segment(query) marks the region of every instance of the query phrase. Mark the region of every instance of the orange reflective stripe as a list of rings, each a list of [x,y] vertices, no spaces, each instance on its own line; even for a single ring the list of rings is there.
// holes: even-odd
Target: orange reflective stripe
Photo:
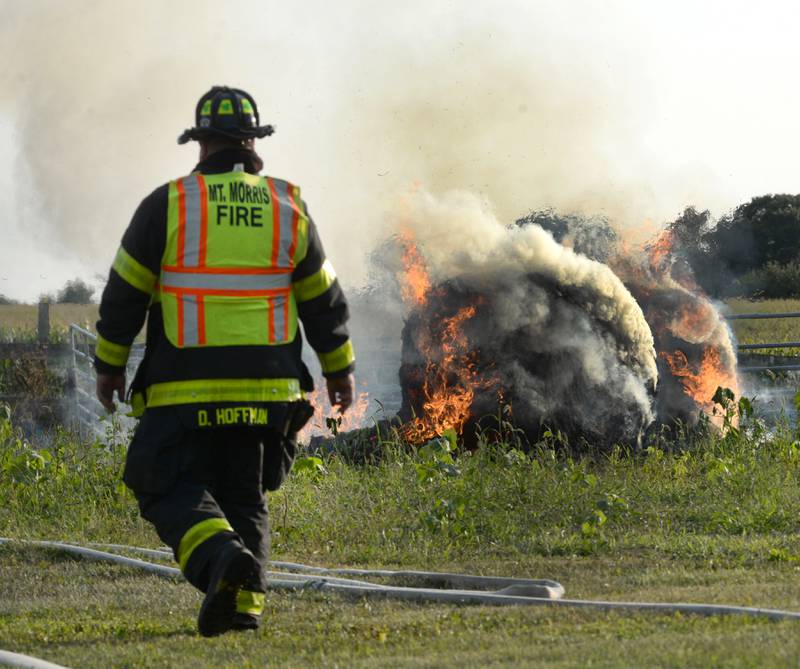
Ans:
[[[167,272],[173,272],[203,274],[235,274],[239,275],[284,274],[288,274],[291,270],[285,268],[243,267],[226,267],[222,266],[214,267],[204,267],[201,269],[168,265],[163,265],[162,269]]]
[[[271,266],[290,269],[294,268],[294,254],[298,241],[298,227],[301,214],[299,207],[295,199],[296,187],[285,181],[271,178],[267,179],[272,196],[273,218]]]
[[[199,302],[203,297],[199,295],[185,295],[182,300],[183,308],[183,326],[184,344],[190,346],[196,346],[199,342],[199,334],[200,328],[199,324],[200,308]]]
[[[204,267],[206,263],[207,251],[208,217],[208,204],[207,191],[205,181],[201,174],[197,174],[197,180],[200,192],[200,213],[201,211],[198,262],[200,267]]]
[[[182,178],[175,181],[178,194],[178,240],[177,257],[176,261],[178,266],[182,266],[184,262],[185,236],[186,216],[185,191]]]
[[[205,311],[204,295],[199,295],[197,298],[197,318],[198,340],[198,345],[205,345],[206,343]]]
[[[292,207],[292,213],[291,232],[292,236],[290,245],[288,251],[288,265],[294,269],[294,257],[298,239],[298,226],[300,214],[299,208],[295,199],[296,191],[295,187],[290,184],[289,187],[289,200]],[[287,315],[287,324],[288,322],[288,313]]]
[[[178,331],[178,344],[181,348],[184,344],[184,310],[183,297],[180,293],[177,296],[177,309]]]
[[[193,288],[162,287],[162,292],[172,294],[178,296],[216,296],[239,297],[260,297],[264,298],[268,297],[272,298],[290,294],[292,289],[285,289],[281,288],[277,289],[251,290],[233,289]]]
[[[202,213],[205,201],[201,196],[206,184],[200,175],[195,174],[180,180],[183,189],[185,217],[182,261],[177,264],[192,267],[198,267],[201,263],[201,251],[204,222]]]
[[[284,323],[284,331],[283,340],[288,342],[289,338],[289,328],[290,306],[290,301],[287,295],[284,299],[283,309]]]
[[[298,227],[300,215],[300,211],[297,203],[295,199],[296,193],[296,187],[287,182],[287,196],[288,202],[291,208],[291,221],[290,225],[291,233],[291,240],[288,247],[285,259],[285,265],[293,269],[295,265],[294,258],[298,240]],[[284,299],[283,306],[283,340],[288,342],[290,330],[290,299],[288,296]]]
[[[281,234],[280,209],[281,209],[278,195],[274,180],[271,178],[267,178],[270,190],[273,200],[273,229],[271,263],[271,267],[277,267],[280,248]]]
[[[272,344],[275,340],[275,328],[274,307],[273,300],[268,297],[266,301],[267,302],[268,322],[268,341]]]

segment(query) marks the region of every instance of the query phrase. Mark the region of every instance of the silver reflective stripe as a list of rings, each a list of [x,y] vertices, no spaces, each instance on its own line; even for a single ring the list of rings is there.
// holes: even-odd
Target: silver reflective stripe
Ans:
[[[291,284],[291,276],[289,272],[262,274],[229,274],[198,272],[179,272],[164,270],[161,277],[162,286],[166,288],[183,288],[203,290],[242,290],[253,291],[287,289]]]
[[[293,267],[292,260],[289,255],[289,250],[293,240],[292,227],[292,221],[295,214],[295,206],[292,190],[289,183],[278,179],[273,179],[278,196],[280,229],[280,247],[278,258],[278,267]]]
[[[291,276],[289,272],[262,274],[230,274],[203,272],[178,272],[166,270],[162,272],[162,285],[166,288],[178,288],[202,290],[227,290],[258,291],[288,289],[291,283]]]
[[[193,295],[185,295],[182,299],[184,314],[184,338],[183,342],[185,346],[197,346],[199,343],[199,333],[198,324],[199,320],[198,307],[198,297]]]
[[[197,175],[191,175],[182,179],[185,196],[185,209],[186,215],[184,253],[184,266],[195,267],[199,266],[201,229],[201,194]]]
[[[274,316],[275,341],[283,341],[285,338],[285,328],[286,324],[284,306],[285,308],[286,298],[282,295],[278,295],[270,299],[270,308],[272,309]]]

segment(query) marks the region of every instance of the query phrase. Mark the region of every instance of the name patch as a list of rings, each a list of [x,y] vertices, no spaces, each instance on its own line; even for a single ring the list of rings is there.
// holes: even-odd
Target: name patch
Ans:
[[[223,425],[268,425],[268,412],[266,408],[260,407],[241,407],[232,407],[218,408],[211,410],[201,409],[197,411],[197,423],[199,427],[211,427]]]

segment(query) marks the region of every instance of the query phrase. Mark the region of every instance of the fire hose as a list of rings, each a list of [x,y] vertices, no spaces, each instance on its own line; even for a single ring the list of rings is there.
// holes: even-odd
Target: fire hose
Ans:
[[[326,568],[273,560],[270,565],[273,569],[266,572],[268,588],[278,590],[331,592],[356,597],[373,597],[420,602],[444,602],[462,604],[485,604],[503,606],[555,606],[605,610],[646,611],[703,615],[744,615],[775,620],[800,620],[800,612],[762,608],[712,604],[608,601],[563,599],[564,589],[558,582],[546,579],[526,579],[438,572],[377,570],[346,568]],[[49,548],[93,560],[111,562],[173,579],[182,579],[180,569],[136,558],[127,557],[111,551],[122,551],[156,559],[172,559],[172,551],[114,544],[90,543],[83,545],[63,542],[24,540],[0,538],[0,544],[16,544]],[[40,669],[66,669],[56,665],[22,655],[0,651],[0,666]],[[413,587],[406,585],[389,585],[367,581],[362,578],[379,578],[392,583],[415,583],[424,587]]]

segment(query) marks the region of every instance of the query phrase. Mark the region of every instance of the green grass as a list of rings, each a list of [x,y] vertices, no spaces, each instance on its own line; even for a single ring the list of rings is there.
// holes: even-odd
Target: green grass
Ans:
[[[687,449],[664,443],[634,457],[619,452],[569,457],[554,439],[542,443],[530,454],[489,445],[474,455],[453,459],[443,442],[412,453],[389,444],[378,464],[355,466],[334,457],[304,461],[284,487],[270,498],[274,557],[318,564],[450,570],[556,579],[572,598],[713,602],[800,610],[800,446],[793,425],[768,433],[754,423],[726,436],[697,436]],[[265,627],[257,633],[202,640],[194,630],[200,596],[187,585],[114,566],[79,561],[47,550],[16,546],[0,548],[0,647],[41,657],[72,667],[346,667],[597,666],[734,667],[795,666],[800,659],[800,624],[670,615],[606,613],[544,607],[517,609],[354,600],[313,593],[268,593]],[[154,546],[160,543],[150,527],[139,519],[134,500],[118,481],[124,447],[77,443],[66,436],[55,442],[51,456],[19,440],[7,421],[0,421],[0,536],[105,541]]]

